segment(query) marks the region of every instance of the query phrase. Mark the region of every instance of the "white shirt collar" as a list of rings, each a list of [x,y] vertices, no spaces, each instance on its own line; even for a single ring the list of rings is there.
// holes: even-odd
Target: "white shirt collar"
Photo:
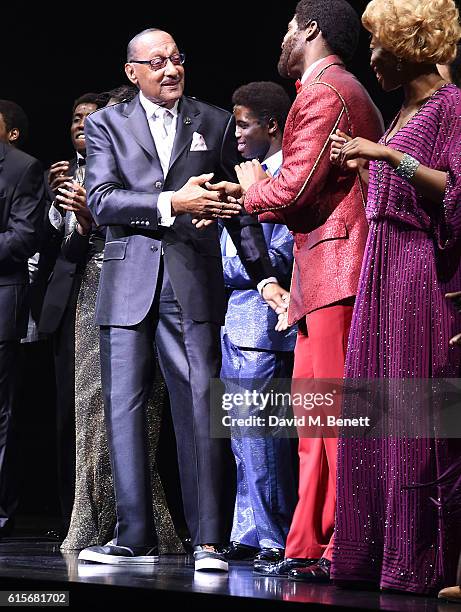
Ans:
[[[151,118],[161,106],[153,102],[144,96],[140,90],[139,96],[140,102],[144,109],[148,118]],[[177,100],[172,108],[168,109],[175,119],[178,114],[178,106],[179,100]]]
[[[85,159],[83,155],[80,152],[76,151],[77,166],[78,165],[80,165],[80,160],[81,160]]]
[[[320,63],[324,61],[325,58],[321,58],[310,65],[304,73],[301,79],[301,83],[304,84],[309,76],[312,74]]]
[[[263,161],[269,171],[271,175],[274,175],[282,165],[283,161],[283,154],[281,148],[280,150],[270,156]]]

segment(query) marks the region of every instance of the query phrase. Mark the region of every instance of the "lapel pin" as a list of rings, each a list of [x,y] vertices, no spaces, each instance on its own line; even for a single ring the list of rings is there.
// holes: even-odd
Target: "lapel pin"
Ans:
[[[192,122],[190,118],[191,117],[185,117],[183,121],[184,124],[186,125],[190,125]]]

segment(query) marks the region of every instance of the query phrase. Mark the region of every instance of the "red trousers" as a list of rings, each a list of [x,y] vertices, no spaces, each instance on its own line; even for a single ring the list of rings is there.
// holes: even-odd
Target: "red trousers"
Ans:
[[[323,556],[331,561],[335,515],[336,487],[337,439],[320,437],[300,437],[298,450],[300,463],[299,482],[299,498],[287,539],[285,556],[291,558],[319,558]],[[350,302],[320,309],[306,316],[306,326],[301,325],[296,340],[293,379],[318,378],[343,379],[344,367],[353,308]]]

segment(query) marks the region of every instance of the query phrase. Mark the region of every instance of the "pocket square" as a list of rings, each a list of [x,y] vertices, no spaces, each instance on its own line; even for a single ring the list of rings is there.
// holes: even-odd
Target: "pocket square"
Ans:
[[[204,137],[199,133],[198,132],[194,132],[192,137],[191,148],[190,146],[190,151],[204,151],[208,150]]]

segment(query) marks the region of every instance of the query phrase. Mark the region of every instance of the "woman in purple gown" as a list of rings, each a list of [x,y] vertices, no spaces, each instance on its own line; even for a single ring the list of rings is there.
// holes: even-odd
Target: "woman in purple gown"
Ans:
[[[460,315],[444,295],[461,287],[461,91],[442,79],[435,66],[452,61],[461,32],[454,0],[372,0],[362,17],[364,25],[371,33],[371,65],[384,91],[404,88],[404,102],[400,112],[378,144],[339,133],[332,137],[331,160],[359,171],[369,186],[366,212],[370,227],[350,334],[345,376],[349,379],[420,379],[436,377],[460,377],[460,347],[450,346],[449,340],[461,327]],[[334,556],[331,575],[335,580],[371,583],[382,588],[418,593],[431,593],[454,578],[460,547],[458,526],[446,501],[447,487],[433,485],[422,489],[413,485],[435,482],[461,455],[459,440],[406,434],[367,439],[342,437],[339,443],[337,509]],[[394,400],[386,406],[387,424],[399,416],[400,404]],[[409,417],[416,422],[424,417],[415,413]]]

